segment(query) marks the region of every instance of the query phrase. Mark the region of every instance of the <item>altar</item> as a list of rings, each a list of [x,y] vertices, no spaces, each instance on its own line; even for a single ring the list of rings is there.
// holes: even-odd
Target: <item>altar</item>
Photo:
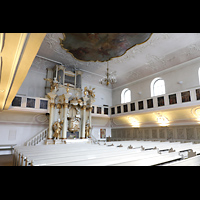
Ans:
[[[79,139],[79,132],[67,132],[67,139]]]
[[[51,144],[66,143],[66,140],[70,140],[83,139],[90,138],[91,132],[91,118],[92,104],[95,100],[94,88],[90,88],[92,87],[82,89],[82,71],[67,71],[65,67],[61,65],[57,65],[52,69],[47,69],[47,78],[45,78],[46,82],[46,96],[49,100],[49,109],[50,107],[49,116],[49,132],[48,132],[46,144]]]

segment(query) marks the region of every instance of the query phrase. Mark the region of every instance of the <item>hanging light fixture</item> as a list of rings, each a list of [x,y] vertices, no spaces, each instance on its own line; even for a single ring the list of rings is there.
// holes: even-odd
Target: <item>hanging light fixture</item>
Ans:
[[[105,74],[106,76],[99,80],[99,82],[100,84],[108,86],[109,84],[113,84],[117,82],[116,77],[116,71],[109,73],[108,62],[107,63],[107,72]]]

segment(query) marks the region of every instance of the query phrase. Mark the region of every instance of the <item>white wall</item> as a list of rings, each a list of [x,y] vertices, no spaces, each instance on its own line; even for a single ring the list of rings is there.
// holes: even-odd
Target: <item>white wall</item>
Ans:
[[[32,97],[45,97],[45,87],[46,81],[43,79],[46,78],[46,74],[44,73],[35,71],[30,69],[28,73],[17,94],[20,95]],[[86,85],[89,89],[89,85],[90,86],[95,88],[95,95],[96,99],[94,103],[94,105],[107,105],[111,106],[112,104],[112,89],[107,88],[106,86],[96,85],[91,84],[90,82],[82,81],[82,90]]]
[[[41,125],[43,126],[39,125],[39,126],[27,124],[15,124],[12,123],[8,124],[0,124],[0,130],[1,128],[0,135],[0,140],[1,140],[0,144],[13,144],[22,145],[32,137],[38,133],[46,128],[47,126]]]
[[[11,144],[24,145],[25,142],[38,133],[48,127],[48,120],[45,114],[32,113],[28,112],[21,112],[8,110],[0,113],[0,144]]]
[[[151,97],[150,86],[152,80],[157,77],[160,77],[165,80],[166,94],[171,93],[182,90],[187,89],[198,86],[199,85],[198,70],[200,66],[200,58],[197,58],[182,64],[178,65],[173,69],[168,69],[164,71],[145,78],[119,87],[115,89],[113,89],[112,94],[112,106],[116,105],[121,104],[121,93],[124,88],[129,88],[131,91],[131,101],[133,101],[147,98]],[[183,81],[183,84],[178,84],[179,81]],[[141,94],[137,93],[141,92]]]
[[[30,69],[26,77],[19,90],[17,94],[20,95],[32,97],[40,97],[44,98],[45,96],[45,87],[46,81],[43,79],[46,78],[46,73],[38,72]]]
[[[82,81],[82,87],[83,89],[86,85],[89,89],[89,86],[93,87],[91,88],[95,88],[95,103],[94,101],[93,105],[97,105],[101,106],[105,104],[106,105],[111,106],[112,104],[112,89],[110,89],[105,86],[97,85],[93,85],[88,82],[86,82]]]

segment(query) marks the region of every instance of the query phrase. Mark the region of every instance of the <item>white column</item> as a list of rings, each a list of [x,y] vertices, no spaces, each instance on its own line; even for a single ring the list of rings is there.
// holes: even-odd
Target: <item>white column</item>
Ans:
[[[91,138],[91,130],[92,126],[91,115],[92,107],[90,105],[89,110],[89,136],[87,137]]]
[[[63,128],[62,135],[62,139],[66,139],[67,137],[68,123],[67,116],[68,118],[68,106],[69,104],[68,103],[64,103],[63,107],[64,105],[64,119]]]
[[[86,118],[85,120],[86,116],[86,109],[87,101],[90,99],[88,97],[84,96],[83,99],[82,115],[81,122],[82,122],[81,125],[81,135],[80,139],[84,139],[85,137],[85,126]]]
[[[64,102],[63,106],[64,110],[64,120],[62,134],[62,138],[65,139],[67,138],[68,122],[68,118],[67,120],[68,114],[68,109],[69,105],[68,100],[71,95],[70,93],[69,95],[68,91],[66,94],[63,94]]]
[[[54,114],[55,108],[55,97],[58,95],[54,93],[56,92],[51,92],[47,94],[47,95],[50,100],[50,108],[49,123],[49,130],[47,138],[50,139],[52,139],[53,135],[52,124],[53,126],[54,120],[54,116],[55,112]]]
[[[85,119],[86,109],[86,105],[83,105],[82,109],[82,113],[81,126],[81,135],[80,139],[84,139],[85,137]]]
[[[87,137],[91,138],[92,130],[92,121],[91,117],[92,105],[95,101],[95,100],[90,94],[89,97],[89,136]]]
[[[52,139],[53,135],[53,132],[52,127],[54,119],[54,115],[55,103],[50,103],[50,109],[49,122],[49,126],[48,137],[46,138],[51,139]]]

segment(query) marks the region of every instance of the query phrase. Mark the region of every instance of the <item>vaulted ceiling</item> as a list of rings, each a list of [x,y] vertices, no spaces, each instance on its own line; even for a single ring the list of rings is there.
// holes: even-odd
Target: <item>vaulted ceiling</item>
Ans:
[[[195,58],[200,56],[200,33],[153,33],[149,39],[144,43],[135,46],[129,49],[125,54],[120,57],[114,58],[109,61],[109,65],[110,71],[116,71],[117,77],[117,83],[111,88],[115,88],[128,83],[135,81],[166,69],[171,68],[177,65]],[[60,39],[64,39],[63,33],[47,33],[39,50],[37,55],[60,62],[68,67],[75,67],[81,70],[86,71],[83,75],[84,80],[97,85],[100,78],[105,75],[106,70],[107,62],[89,62],[77,60],[77,59],[63,49],[60,44]],[[39,57],[36,57],[31,67],[32,69],[40,71],[46,71],[46,68],[55,66],[55,63],[43,59]]]

